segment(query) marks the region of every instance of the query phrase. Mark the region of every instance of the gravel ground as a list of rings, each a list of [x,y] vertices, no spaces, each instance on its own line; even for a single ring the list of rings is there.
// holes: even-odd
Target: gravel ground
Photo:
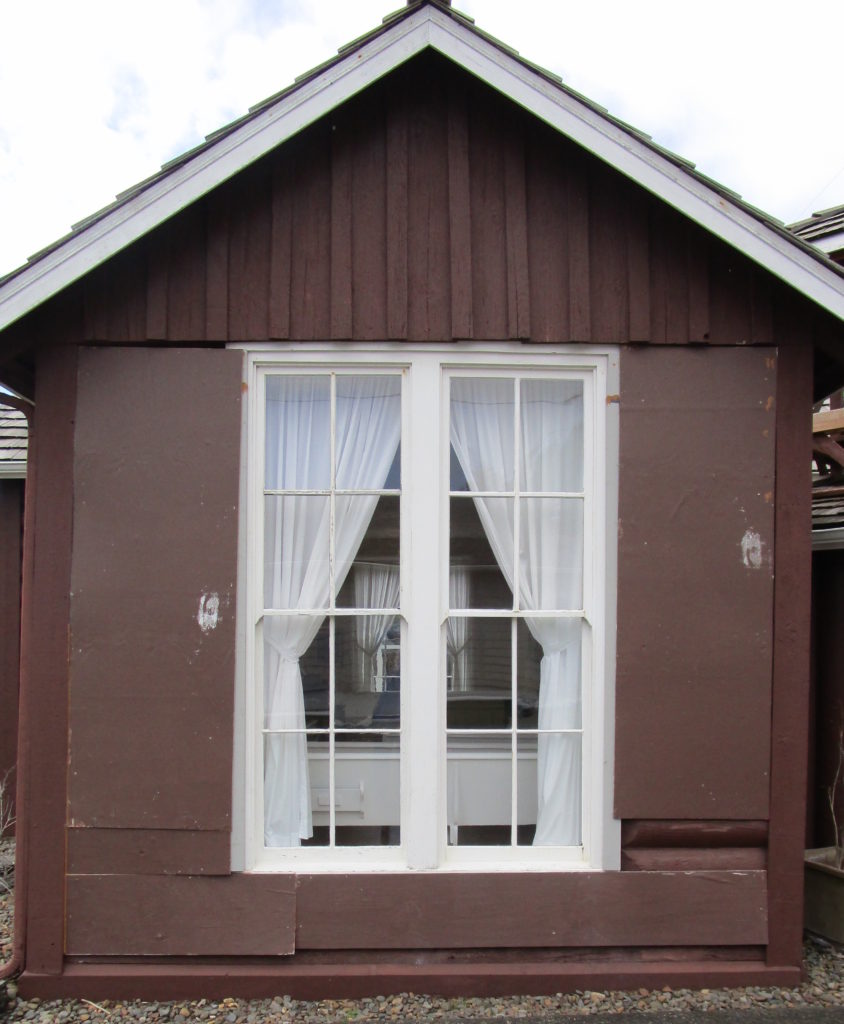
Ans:
[[[95,1024],[115,1021],[180,1024],[199,1020],[224,1024],[325,1024],[329,1022],[450,1021],[493,1019],[534,1021],[542,1024],[568,1016],[591,1016],[596,1023],[625,1011],[645,1022],[654,1013],[667,1016],[670,1024],[700,1020],[702,1011],[748,1011],[738,1015],[749,1024],[798,1020],[813,1024],[844,1019],[844,949],[810,939],[805,944],[806,981],[797,988],[741,988],[728,990],[644,989],[633,992],[579,992],[548,997],[525,997],[470,999],[443,999],[410,994],[383,998],[355,1000],[296,1001],[284,996],[254,1001],[227,999],[220,1001],[95,1003],[84,1001],[48,1002],[18,1000],[15,982],[0,983],[0,1021],[11,1022],[29,1021],[35,1024]],[[0,961],[9,960],[12,950],[13,893],[0,887]],[[9,845],[0,840],[0,864]]]

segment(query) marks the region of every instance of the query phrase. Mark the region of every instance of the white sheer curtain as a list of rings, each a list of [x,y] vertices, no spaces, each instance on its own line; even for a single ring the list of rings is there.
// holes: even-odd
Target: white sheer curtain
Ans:
[[[467,692],[469,678],[467,653],[468,633],[468,618],[449,616],[446,625],[446,638],[447,650],[452,662],[452,692]],[[469,607],[469,570],[461,565],[450,568],[449,579],[449,607],[464,609]]]
[[[582,503],[579,499],[520,498],[519,575],[520,606],[527,610],[580,608],[582,601]],[[582,488],[583,417],[582,394],[578,381],[522,381],[520,465],[521,489],[529,491],[570,491]],[[512,380],[459,378],[451,381],[451,441],[471,491],[509,491],[514,487],[514,384]],[[537,754],[538,811],[534,845],[579,845],[581,841],[581,745],[578,735],[539,735]],[[581,728],[580,619],[526,617],[526,625],[542,648],[538,721],[539,729],[556,730]],[[495,558],[512,590],[514,582],[514,502],[510,499],[476,497],[474,502]]]
[[[266,496],[264,528],[264,598],[267,609],[322,609],[329,604],[329,497],[287,494]],[[330,378],[326,376],[279,376],[268,378],[265,427],[266,487],[281,490],[321,490],[330,486]],[[338,376],[335,413],[336,488],[354,489],[383,487],[400,439],[400,382],[392,376]],[[303,732],[265,736],[264,787],[265,846],[294,846],[313,835],[306,739]],[[299,660],[315,638],[325,615],[291,615],[264,617],[265,660],[264,687],[265,728],[273,730],[303,730],[306,722]],[[342,585],[374,512],[378,496],[335,495],[335,590]]]
[[[399,566],[377,563],[356,563],[353,570],[354,599],[356,608],[394,608],[398,606],[400,589]],[[368,690],[372,672],[373,659],[396,618],[393,614],[359,616],[355,618],[356,643],[361,654],[360,670],[356,681],[359,692]]]

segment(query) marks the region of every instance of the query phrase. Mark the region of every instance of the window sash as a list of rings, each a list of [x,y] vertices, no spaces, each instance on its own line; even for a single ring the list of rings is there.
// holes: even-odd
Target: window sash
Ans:
[[[260,382],[267,373],[321,373],[330,359],[332,372],[403,374],[407,383],[402,404],[401,608],[388,610],[401,616],[402,656],[401,730],[403,749],[401,764],[402,806],[402,849],[365,848],[365,852],[311,848],[263,851],[255,841],[255,822],[262,822],[261,774],[254,771],[256,741],[247,739],[252,780],[246,787],[247,821],[253,822],[247,837],[247,865],[257,869],[288,868],[297,862],[325,870],[344,870],[344,864],[369,867],[396,866],[458,869],[516,861],[525,868],[569,861],[569,866],[579,866],[592,857],[589,814],[583,813],[584,848],[447,848],[444,843],[445,805],[445,623],[449,615],[512,619],[532,616],[581,618],[590,636],[600,624],[604,580],[594,578],[604,559],[594,542],[604,525],[595,514],[595,479],[603,473],[600,456],[602,426],[597,413],[605,393],[605,353],[564,353],[544,348],[526,357],[523,347],[491,346],[486,351],[468,354],[435,346],[369,347],[350,346],[326,352],[315,345],[313,361],[298,345],[295,356],[288,351],[250,353],[248,381],[252,395],[262,395]],[[450,492],[448,478],[447,378],[451,375],[545,379],[549,370],[556,377],[584,380],[584,478],[582,491],[535,492],[514,490],[498,492]],[[446,524],[450,497],[514,497],[576,498],[584,502],[583,608],[555,610],[448,609]],[[603,722],[593,722],[590,709],[592,644],[584,642],[583,717],[583,734],[584,791],[593,742],[602,740]],[[265,608],[252,588],[248,598],[251,639],[247,637],[248,680],[253,678],[263,619],[267,616],[303,614],[309,610]],[[263,470],[264,411],[262,401],[252,401],[249,414],[248,475]],[[438,571],[406,565],[411,554],[406,541],[410,534],[423,550],[425,536],[438,553]],[[254,524],[263,511],[250,500],[247,572],[254,579],[263,563],[254,550],[263,533]],[[358,615],[380,610],[336,608],[333,585],[330,589],[330,607],[310,610],[321,616]],[[413,500],[425,492],[439,495],[438,508],[424,516],[417,510],[426,503]],[[256,712],[256,685],[246,686],[247,721],[261,721]],[[249,495],[327,493],[269,489],[252,484]],[[397,494],[393,489],[336,490],[332,493]],[[431,397],[438,401],[442,416],[431,431]],[[439,636],[436,659],[431,657],[430,631]],[[431,785],[430,763],[434,752],[436,785]],[[412,763],[427,765],[424,773],[410,771]],[[541,730],[520,730],[518,736],[537,736]],[[417,578],[408,586],[414,567]]]

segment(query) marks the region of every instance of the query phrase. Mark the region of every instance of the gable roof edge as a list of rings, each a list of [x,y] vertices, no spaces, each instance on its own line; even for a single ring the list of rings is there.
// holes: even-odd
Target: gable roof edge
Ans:
[[[431,47],[756,262],[838,318],[844,320],[844,283],[838,271],[822,255],[739,200],[732,200],[677,158],[675,162],[641,136],[521,59],[483,33],[435,5],[424,4],[376,30],[273,102],[260,108],[171,169],[130,190],[125,199],[85,222],[80,230],[0,282],[0,331],[262,156],[426,48]]]

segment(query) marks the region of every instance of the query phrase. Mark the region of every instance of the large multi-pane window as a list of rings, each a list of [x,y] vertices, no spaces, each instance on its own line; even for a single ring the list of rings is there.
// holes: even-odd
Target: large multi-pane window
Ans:
[[[428,869],[484,863],[595,863],[596,820],[605,815],[601,720],[604,543],[603,360],[500,348],[449,350],[433,347],[366,351],[356,349],[251,355],[248,495],[247,864],[258,868],[304,863],[318,868],[391,865]]]

